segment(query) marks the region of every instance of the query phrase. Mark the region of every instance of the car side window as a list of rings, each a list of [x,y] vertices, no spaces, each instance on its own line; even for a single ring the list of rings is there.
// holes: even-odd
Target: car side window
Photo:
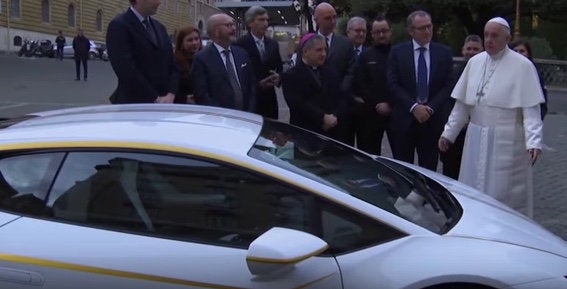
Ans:
[[[344,252],[400,237],[400,233],[380,223],[336,205],[316,195],[284,185],[269,177],[252,173],[242,168],[211,161],[162,155],[115,152],[70,152],[54,184],[47,203],[53,210],[54,218],[110,229],[153,235],[168,238],[243,248],[247,248],[254,239],[275,226],[291,228],[311,233],[329,242],[332,252]]]
[[[8,156],[0,159],[0,208],[11,212],[37,216],[51,216],[51,209],[45,205],[45,199],[57,171],[65,154],[63,153],[38,153],[36,154],[18,155]]]

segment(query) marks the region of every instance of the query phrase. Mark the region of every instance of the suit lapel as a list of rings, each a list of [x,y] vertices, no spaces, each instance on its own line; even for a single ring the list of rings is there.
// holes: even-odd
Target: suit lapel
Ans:
[[[411,81],[416,90],[417,88],[416,69],[416,65],[414,55],[413,42],[410,41],[409,43],[408,50],[407,49],[408,53],[409,51],[408,58],[410,61],[408,61],[409,65],[408,70],[412,72],[410,74],[411,78]]]
[[[242,88],[242,69],[248,64],[243,62],[243,60],[240,54],[238,54],[234,48],[235,47],[231,45],[230,48],[231,51],[234,59],[234,63],[237,74],[237,76],[241,86]]]
[[[134,27],[134,30],[154,46],[157,46],[157,43],[153,43],[153,42],[150,37],[144,26],[134,13],[129,8],[127,12],[127,13],[130,24]],[[154,24],[153,28],[156,35],[156,39],[158,43],[159,42],[161,38]]]

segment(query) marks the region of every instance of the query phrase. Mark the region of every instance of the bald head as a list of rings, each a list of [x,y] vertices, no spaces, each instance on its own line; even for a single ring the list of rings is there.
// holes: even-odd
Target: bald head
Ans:
[[[320,33],[324,35],[328,35],[328,34],[332,33],[336,25],[336,12],[333,6],[328,3],[324,2],[316,6],[314,13],[314,19]]]
[[[236,31],[235,26],[234,19],[226,14],[221,13],[217,14],[214,14],[209,17],[207,21],[206,26],[207,33],[211,40],[215,43],[223,47],[227,48],[235,39],[235,33]]]

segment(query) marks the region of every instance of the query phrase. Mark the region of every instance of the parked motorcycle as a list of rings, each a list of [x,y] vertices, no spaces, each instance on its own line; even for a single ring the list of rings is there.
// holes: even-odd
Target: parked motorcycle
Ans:
[[[18,53],[18,55],[19,57],[26,56],[30,50],[30,44],[31,44],[29,40],[27,39],[25,39]]]

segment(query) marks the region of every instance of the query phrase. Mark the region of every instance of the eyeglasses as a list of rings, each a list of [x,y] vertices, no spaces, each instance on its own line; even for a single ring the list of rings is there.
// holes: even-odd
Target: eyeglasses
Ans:
[[[385,29],[381,30],[378,30],[370,32],[374,35],[379,35],[384,34],[384,35],[391,32],[391,30],[389,29]]]
[[[363,34],[367,32],[367,30],[365,29],[351,29],[349,30],[353,31],[358,34]]]
[[[431,31],[433,27],[433,25],[431,24],[427,24],[429,25],[426,25],[418,27],[412,27],[412,29],[422,32],[425,32],[427,30]]]
[[[228,28],[235,27],[235,23],[233,22],[229,22],[231,23],[221,23],[220,25],[224,26]]]

